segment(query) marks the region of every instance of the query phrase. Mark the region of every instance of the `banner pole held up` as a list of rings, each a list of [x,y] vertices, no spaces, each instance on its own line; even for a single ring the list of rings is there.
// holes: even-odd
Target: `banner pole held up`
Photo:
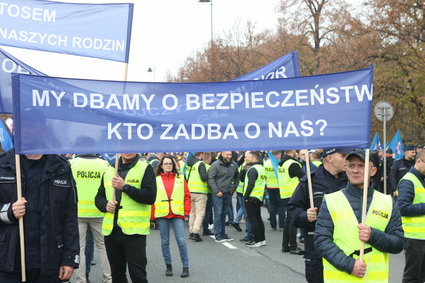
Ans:
[[[23,215],[19,220],[19,228],[20,244],[21,266],[21,276],[22,282],[26,282],[26,274],[25,253],[25,249],[24,234]],[[19,154],[15,154],[16,173],[17,187],[17,198],[19,201],[22,197],[22,193],[21,174],[20,158]]]
[[[370,150],[368,147],[365,151],[365,167],[364,172],[363,193],[362,214],[361,223],[365,225],[366,217],[368,188],[369,186],[369,166],[370,154]],[[364,254],[364,247],[365,243],[361,240],[360,253],[360,259],[363,260]]]
[[[311,171],[310,166],[310,161],[308,149],[307,148],[306,157],[306,167],[307,171],[308,187],[309,196],[310,204],[310,208],[314,208],[313,194],[312,189]]]

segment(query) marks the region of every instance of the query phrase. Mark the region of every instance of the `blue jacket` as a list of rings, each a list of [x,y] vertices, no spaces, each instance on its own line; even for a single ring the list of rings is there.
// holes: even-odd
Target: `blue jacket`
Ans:
[[[306,229],[305,244],[305,258],[320,258],[320,255],[316,251],[314,245],[313,238],[315,227],[315,222],[311,223],[307,221],[306,211],[310,206],[307,175],[300,179],[300,182],[288,203],[288,216],[291,222],[297,227]],[[348,181],[345,172],[339,174],[338,179],[333,176],[325,169],[323,165],[320,165],[315,172],[311,173],[313,197],[314,207],[320,208],[324,195],[340,190],[346,187]]]
[[[351,274],[355,261],[352,257],[345,255],[343,251],[333,242],[333,237],[334,225],[325,200],[321,207],[316,224],[316,228],[314,238],[314,242],[316,249],[320,255],[330,262],[334,266],[339,269]],[[401,218],[400,213],[396,205],[393,205],[390,220],[384,232],[376,229],[372,228],[371,236],[368,242],[371,246],[385,253],[400,253],[403,249],[405,240],[403,230],[401,224]],[[342,191],[347,198],[359,223],[361,222],[362,200],[363,191],[349,183]],[[369,187],[367,203],[368,210],[373,197],[373,188]]]
[[[77,200],[75,184],[69,164],[67,160],[57,155],[45,155],[45,166],[41,177],[40,200],[43,204],[40,214],[40,254],[41,264],[40,269],[41,275],[58,275],[60,265],[78,268],[79,258],[79,238],[77,216]],[[0,155],[0,208],[2,212],[0,220],[0,270],[9,272],[21,270],[20,261],[19,236],[18,220],[13,216],[12,205],[17,199],[15,156],[15,152],[12,150]],[[26,198],[25,187],[25,176],[22,176],[22,195]],[[31,236],[31,231],[25,231],[25,237]]]
[[[408,180],[401,180],[398,186],[398,193],[397,204],[400,210],[401,216],[418,216],[425,215],[425,203],[419,203],[412,205],[415,194],[414,191],[414,187],[412,182]],[[413,174],[419,179],[425,188],[425,175],[421,174],[418,170],[413,167],[409,170]]]

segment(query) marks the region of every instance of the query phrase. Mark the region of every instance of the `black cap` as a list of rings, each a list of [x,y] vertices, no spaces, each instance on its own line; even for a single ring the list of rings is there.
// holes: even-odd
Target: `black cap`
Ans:
[[[422,145],[417,145],[416,148],[419,149],[423,149],[425,147]]]
[[[352,152],[355,149],[351,148],[334,148],[330,149],[326,149],[322,152],[322,156],[323,158],[334,153],[348,154]]]
[[[359,157],[361,160],[365,162],[365,154],[366,156],[365,151],[364,149],[357,149],[351,152],[347,155],[346,160],[347,160],[352,157],[355,156]]]
[[[404,147],[404,151],[406,151],[415,150],[415,146],[410,144],[411,145],[407,145]]]

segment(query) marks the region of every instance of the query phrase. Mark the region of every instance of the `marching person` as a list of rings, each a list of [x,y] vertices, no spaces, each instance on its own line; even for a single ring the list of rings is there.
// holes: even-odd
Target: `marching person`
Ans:
[[[105,212],[102,228],[102,232],[105,237],[105,242],[106,250],[111,269],[113,283],[118,283],[127,282],[126,274],[127,264],[132,282],[148,282],[146,268],[147,263],[146,250],[146,236],[149,234],[151,206],[155,201],[157,191],[155,179],[155,174],[151,165],[140,159],[138,153],[123,153],[120,157],[118,167],[118,175],[116,175],[114,167],[109,167],[106,171],[103,177],[95,199],[96,206],[100,211]],[[112,194],[115,193],[116,201],[112,201]]]
[[[173,228],[176,240],[178,246],[183,267],[181,277],[189,277],[189,259],[185,240],[184,221],[188,221],[191,203],[190,194],[187,184],[183,176],[178,173],[177,165],[174,159],[171,155],[164,155],[159,162],[156,173],[157,190],[157,197],[154,206],[152,206],[152,214],[156,220],[160,230],[161,242],[161,247],[164,260],[166,264],[166,276],[172,276],[172,262],[169,245],[169,234],[170,226],[174,227]]]
[[[206,164],[202,161],[204,153],[202,152],[195,152],[195,156],[191,155],[187,160],[186,180],[187,180],[191,198],[191,208],[189,220],[189,230],[190,236],[189,238],[197,242],[203,241],[200,234],[202,224],[205,214],[206,210],[206,206],[208,198],[208,175],[207,171]]]
[[[59,155],[50,155],[36,154],[20,155],[20,160],[22,172],[22,199],[17,199],[15,153],[13,149],[0,155],[0,275],[0,282],[15,283],[21,282],[20,247],[18,222],[20,218],[24,218],[24,230],[26,265],[26,282],[33,283],[51,283],[69,279],[79,264],[79,241],[77,215],[77,203],[74,179],[68,161]]]
[[[266,182],[267,190],[269,197],[269,205],[270,223],[272,230],[283,230],[284,226],[284,218],[285,208],[283,199],[280,198],[280,194],[278,181],[274,167],[271,159],[264,162],[264,167],[266,174],[267,179]],[[281,160],[282,152],[279,150],[271,150],[270,152],[277,160]],[[277,220],[277,215],[278,217],[278,223]]]
[[[323,283],[323,266],[321,256],[316,252],[313,239],[317,214],[320,209],[321,204],[325,194],[334,192],[346,187],[348,180],[345,171],[345,158],[353,149],[337,148],[332,149],[328,149],[323,152],[323,165],[319,165],[316,171],[311,173],[311,178],[314,208],[310,208],[310,200],[308,186],[308,180],[307,176],[302,177],[297,187],[288,204],[288,212],[290,221],[297,227],[306,229],[305,242],[305,274],[307,282],[312,283]]]
[[[362,200],[364,184],[365,164],[365,150],[356,150],[347,156],[346,171],[349,181],[347,187],[342,190],[326,195],[321,207],[317,218],[314,242],[317,251],[323,257],[324,277],[324,282],[351,282],[358,281],[358,278],[364,278],[362,282],[388,282],[389,268],[388,253],[398,253],[402,251],[404,243],[404,239],[399,209],[393,204],[391,196],[382,194],[369,186],[367,194],[367,212],[365,224],[361,223],[362,215]],[[371,161],[368,173],[368,183],[371,177],[376,173],[377,169]],[[361,242],[365,242],[364,257],[363,261],[359,257]],[[308,212],[307,217],[315,219],[314,213]]]
[[[391,192],[396,195],[397,195],[397,193],[396,189],[399,182],[404,175],[409,171],[411,167],[413,167],[415,163],[415,159],[416,151],[414,146],[412,145],[406,145],[404,148],[404,154],[403,158],[400,159],[395,161],[392,165],[390,173],[390,182],[392,191]]]
[[[225,233],[225,218],[229,205],[232,200],[232,194],[238,188],[239,178],[238,165],[232,158],[232,151],[222,151],[220,157],[211,166],[208,172],[208,183],[212,190],[212,195],[214,211],[214,227],[215,241],[220,243],[227,241],[231,241],[234,240]]]
[[[266,177],[265,171],[261,159],[261,155],[260,151],[247,151],[245,154],[245,163],[250,166],[246,171],[244,180],[244,192],[243,192],[246,209],[252,229],[253,237],[253,241],[246,244],[249,247],[260,247],[266,245],[264,224],[261,215],[261,208],[264,196]]]
[[[298,184],[300,179],[304,176],[302,169],[301,164],[296,160],[297,154],[296,150],[285,150],[281,160],[279,164],[278,171],[278,180],[280,193],[280,197],[284,202],[286,218],[284,221],[284,227],[282,245],[282,252],[289,252],[298,255],[304,253],[298,246],[296,236],[297,238],[297,228],[289,221],[288,216],[288,203]]]
[[[203,233],[201,233],[205,236],[209,236],[214,235],[214,233],[210,231],[208,226],[213,223],[213,217],[212,200],[211,189],[207,182],[208,189],[206,206],[205,213],[202,225],[203,229]],[[207,172],[207,174],[212,162],[212,153],[210,152],[204,152],[203,155],[203,161],[206,167]]]
[[[103,213],[96,208],[94,201],[98,189],[103,175],[109,165],[108,161],[101,159],[97,154],[79,154],[70,160],[72,172],[76,182],[79,199],[78,202],[78,221],[80,240],[80,266],[76,273],[76,283],[85,283],[89,280],[86,271],[86,241],[88,228],[91,232],[98,252],[98,260],[101,264],[103,276],[102,280],[104,283],[112,281],[109,263],[107,258],[102,230]],[[89,138],[80,141],[83,145],[92,142]]]
[[[415,164],[405,176],[401,180],[398,186],[398,197],[397,202],[402,218],[402,224],[405,234],[406,239],[405,250],[405,264],[403,276],[403,283],[425,282],[425,151],[420,151],[417,155]]]

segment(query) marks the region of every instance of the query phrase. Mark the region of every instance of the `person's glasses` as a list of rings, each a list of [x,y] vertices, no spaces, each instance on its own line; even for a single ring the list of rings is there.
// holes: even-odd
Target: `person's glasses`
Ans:
[[[163,163],[164,166],[170,166],[171,165],[172,167],[173,163]]]

